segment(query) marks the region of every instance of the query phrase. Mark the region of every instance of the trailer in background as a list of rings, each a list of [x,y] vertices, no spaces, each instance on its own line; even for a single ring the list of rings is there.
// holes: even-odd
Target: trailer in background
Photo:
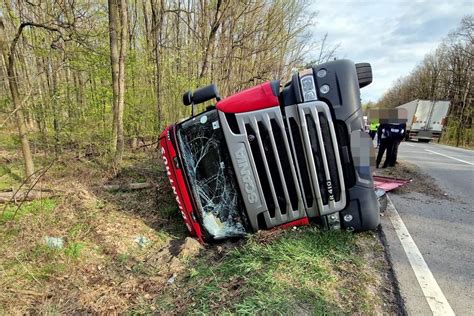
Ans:
[[[407,111],[407,115],[406,130],[405,139],[408,140],[409,138],[409,134],[413,122],[413,118],[415,114],[417,108],[418,102],[418,100],[415,100],[408,103],[398,106],[397,108],[401,109],[402,108],[406,110]]]
[[[432,140],[438,140],[441,136],[449,110],[450,102],[448,101],[415,100],[397,107],[406,109],[408,113],[407,127],[406,140],[417,140],[421,142],[428,142]]]

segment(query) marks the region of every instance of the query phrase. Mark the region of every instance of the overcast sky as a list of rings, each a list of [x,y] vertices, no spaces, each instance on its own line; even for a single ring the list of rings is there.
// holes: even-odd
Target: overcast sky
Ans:
[[[425,54],[434,51],[443,38],[451,31],[456,28],[463,16],[469,14],[474,14],[474,1],[454,0],[450,1],[436,0],[428,1],[388,0],[316,0],[312,5],[312,9],[318,12],[317,21],[314,32],[317,37],[321,37],[327,32],[329,45],[341,44],[336,54],[338,58],[347,58],[357,62],[370,62],[374,73],[374,80],[372,84],[362,89],[362,102],[376,101],[391,85],[398,77],[407,75],[423,58]]]

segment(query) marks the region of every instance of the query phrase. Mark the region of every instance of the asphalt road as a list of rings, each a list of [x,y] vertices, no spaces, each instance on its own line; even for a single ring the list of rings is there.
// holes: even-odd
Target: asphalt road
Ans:
[[[445,194],[435,197],[413,192],[405,194],[388,194],[452,309],[458,315],[472,315],[474,310],[474,151],[467,150],[434,144],[411,142],[403,142],[399,148],[399,160],[407,161],[416,165],[425,173],[433,177],[441,189]],[[423,293],[416,277],[390,221],[385,217],[382,221],[395,271],[408,313],[415,315],[431,315],[432,312]]]

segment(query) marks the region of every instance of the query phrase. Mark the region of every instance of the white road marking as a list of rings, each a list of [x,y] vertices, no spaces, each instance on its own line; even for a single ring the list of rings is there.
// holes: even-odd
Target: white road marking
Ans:
[[[458,161],[471,165],[474,165],[474,163],[469,162],[464,160],[453,157],[443,154],[436,152],[431,150],[425,149],[425,151],[429,152],[442,156]]]
[[[415,147],[415,145],[409,144],[407,143],[406,145],[411,147]]]
[[[386,211],[401,243],[407,256],[414,273],[433,314],[434,315],[456,315],[449,304],[433,275],[423,257],[392,202],[387,195],[388,203]]]

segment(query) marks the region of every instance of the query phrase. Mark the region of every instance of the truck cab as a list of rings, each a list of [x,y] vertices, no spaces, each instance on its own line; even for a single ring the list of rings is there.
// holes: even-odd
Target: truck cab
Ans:
[[[279,81],[270,81],[221,99],[214,85],[186,93],[183,98],[185,104],[195,104],[215,97],[217,101],[213,107],[182,122],[168,126],[160,137],[160,145],[170,181],[179,208],[190,234],[205,242],[241,236],[258,230],[301,225],[314,221],[327,229],[345,229],[355,231],[375,229],[379,223],[379,209],[370,168],[370,138],[364,130],[364,124],[360,101],[360,88],[372,82],[370,64],[355,64],[348,60],[338,60],[314,66],[294,74],[282,88]]]

